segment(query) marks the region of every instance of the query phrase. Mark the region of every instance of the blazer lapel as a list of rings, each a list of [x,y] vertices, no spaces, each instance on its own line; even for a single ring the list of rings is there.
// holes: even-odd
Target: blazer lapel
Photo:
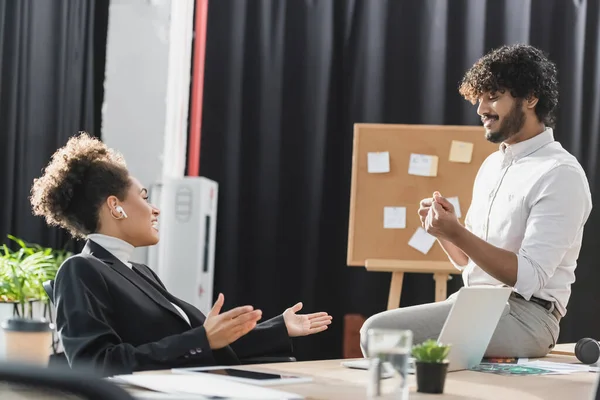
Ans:
[[[160,283],[155,280],[157,279],[150,274],[146,269],[147,267],[136,263],[132,263],[134,271],[139,274],[158,290],[164,297],[181,308],[186,314],[190,320],[192,327],[202,326],[206,318],[201,312],[192,306],[176,297],[163,288]]]
[[[151,284],[145,279],[139,275],[126,265],[124,264],[108,251],[98,244],[90,240],[88,240],[82,252],[92,255],[110,267],[128,280],[137,287],[152,300],[176,316],[187,324],[187,322],[166,298]]]

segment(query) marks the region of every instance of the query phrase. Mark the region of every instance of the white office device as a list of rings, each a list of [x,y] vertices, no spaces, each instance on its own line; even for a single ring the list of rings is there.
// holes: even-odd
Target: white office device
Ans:
[[[469,369],[480,364],[499,321],[505,310],[509,311],[508,299],[513,290],[508,287],[463,287],[458,292],[456,298],[439,336],[438,341],[443,344],[452,344],[448,355],[449,365],[448,371],[455,371]]]
[[[195,306],[205,314],[209,312],[213,304],[214,261],[217,211],[218,183],[203,177],[167,178],[162,184],[153,186],[149,198],[161,211],[158,224],[160,239],[158,245],[148,248],[148,264],[158,275],[169,291],[175,296]]]

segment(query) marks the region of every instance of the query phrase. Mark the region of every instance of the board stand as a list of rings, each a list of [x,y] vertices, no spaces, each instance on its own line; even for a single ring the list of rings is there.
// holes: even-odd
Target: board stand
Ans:
[[[365,262],[365,267],[368,271],[377,272],[391,272],[392,274],[387,309],[389,310],[399,308],[404,275],[404,273],[432,273],[435,281],[435,302],[444,301],[447,297],[447,282],[450,278],[450,274],[458,274],[459,272],[450,262],[408,261],[380,259],[367,259]]]

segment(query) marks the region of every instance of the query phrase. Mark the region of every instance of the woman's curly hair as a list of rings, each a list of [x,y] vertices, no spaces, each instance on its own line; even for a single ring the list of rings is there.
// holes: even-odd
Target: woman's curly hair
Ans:
[[[59,226],[67,230],[75,237],[84,238],[86,235],[97,231],[99,227],[99,211],[102,204],[109,196],[114,195],[123,201],[130,185],[129,174],[123,157],[100,141],[85,132],[80,132],[80,134],[69,139],[66,145],[55,152],[40,178],[35,179],[32,186],[30,199],[34,215],[43,216],[49,225]]]
[[[503,46],[492,51],[480,59],[467,71],[460,84],[459,93],[467,100],[475,104],[480,96],[484,93],[509,91],[513,97],[525,99],[533,95],[539,99],[535,109],[536,114],[539,120],[549,127],[554,127],[554,112],[558,104],[558,87],[557,70],[555,64],[549,60],[542,51],[530,45],[517,44]]]

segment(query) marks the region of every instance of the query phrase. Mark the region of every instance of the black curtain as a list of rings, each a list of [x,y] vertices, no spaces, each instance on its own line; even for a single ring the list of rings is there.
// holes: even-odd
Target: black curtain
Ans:
[[[99,136],[103,93],[104,67],[109,0],[0,0],[0,176],[3,188],[0,198],[0,243],[7,242],[7,233],[28,241],[58,248],[66,247],[75,250],[79,246],[71,242],[64,231],[47,227],[44,220],[33,216],[28,198],[33,179],[38,176],[54,151],[65,144],[69,137],[83,129]]]
[[[342,356],[343,315],[354,312],[368,316],[385,309],[391,275],[346,266],[346,259],[353,124],[359,122],[479,125],[476,109],[457,94],[458,83],[466,69],[491,48],[517,42],[534,44],[546,51],[559,67],[561,86],[561,105],[555,131],[557,139],[582,162],[594,189],[598,188],[597,166],[600,129],[600,1],[570,0],[305,0],[283,1],[222,0],[209,2],[201,163],[201,174],[220,183],[216,269],[216,290],[224,292],[227,307],[249,303],[263,310],[265,318],[275,315],[301,299],[307,312],[326,310],[335,317],[329,332],[295,341],[299,359],[333,358]],[[594,241],[600,232],[600,213],[595,209],[588,223],[568,315],[562,322],[561,341],[574,341],[585,335],[600,338],[600,301],[593,296],[600,278]],[[431,275],[410,274],[404,279],[402,306],[434,301],[434,282]],[[449,283],[449,294],[463,285],[459,275]]]

